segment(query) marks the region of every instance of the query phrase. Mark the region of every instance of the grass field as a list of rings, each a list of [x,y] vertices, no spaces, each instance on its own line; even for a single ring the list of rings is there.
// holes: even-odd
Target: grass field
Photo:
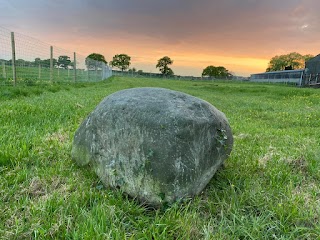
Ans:
[[[0,87],[0,239],[215,239],[320,239],[320,89],[303,89],[290,86],[247,83],[179,81],[112,77],[108,80],[98,83],[89,83],[73,85],[64,85],[20,87]],[[231,124],[235,141],[231,157],[226,161],[225,168],[218,172],[200,195],[181,204],[159,209],[150,209],[125,196],[119,191],[104,188],[95,174],[88,168],[80,168],[72,161],[70,156],[72,140],[75,132],[81,122],[105,96],[122,89],[143,86],[162,87],[181,91],[206,100],[225,113]]]
[[[40,67],[16,66],[16,74],[17,78],[16,83],[18,85],[25,85],[30,86],[42,84],[51,84],[50,75],[50,68],[46,67]],[[63,69],[53,68],[52,75],[52,81],[56,83],[73,83],[75,80],[74,75],[75,73],[73,69]],[[76,76],[76,81],[81,82],[92,82],[101,81],[102,75],[103,74],[101,70],[93,71],[95,70],[86,71],[83,69],[77,69]],[[12,67],[7,65],[5,66],[0,62],[0,86],[5,85],[14,85]]]

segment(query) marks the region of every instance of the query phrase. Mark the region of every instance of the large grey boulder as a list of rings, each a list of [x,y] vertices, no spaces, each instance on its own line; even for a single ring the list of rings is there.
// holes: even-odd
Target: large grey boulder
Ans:
[[[164,202],[171,203],[181,198],[193,196],[201,192],[231,152],[233,141],[232,133],[225,115],[207,102],[184,93],[160,88],[135,88],[117,92],[105,98],[83,122],[75,134],[72,150],[72,157],[79,165],[92,164],[95,171],[105,186],[118,187],[131,196],[152,205],[159,205]]]

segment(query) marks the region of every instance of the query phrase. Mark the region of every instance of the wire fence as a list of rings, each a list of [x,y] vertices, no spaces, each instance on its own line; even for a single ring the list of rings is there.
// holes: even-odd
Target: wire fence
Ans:
[[[0,85],[33,85],[45,83],[57,83],[62,82],[66,83],[85,82],[91,82],[100,81],[109,77],[112,76],[112,69],[106,63],[87,58],[77,53],[59,48],[42,42],[34,38],[17,33],[14,33],[4,28],[0,27]]]

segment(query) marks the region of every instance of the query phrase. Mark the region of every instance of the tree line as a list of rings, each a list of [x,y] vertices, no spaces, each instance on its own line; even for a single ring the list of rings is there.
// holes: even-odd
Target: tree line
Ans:
[[[268,65],[267,72],[272,71],[290,70],[299,69],[303,69],[305,66],[305,62],[314,57],[314,56],[309,54],[305,55],[302,55],[296,52],[291,53],[272,57]],[[115,67],[122,71],[136,72],[140,74],[144,72],[141,70],[137,70],[134,68],[129,68],[131,64],[131,57],[126,54],[116,54],[113,58],[109,63],[110,66]],[[202,77],[218,78],[223,79],[231,79],[233,76],[229,70],[222,66],[216,66],[210,65],[203,69],[202,73]],[[101,68],[103,64],[108,64],[108,63],[103,55],[98,53],[91,53],[86,57],[85,62],[87,68],[91,70]],[[174,74],[173,70],[169,67],[175,62],[168,56],[164,56],[157,61],[156,67],[164,77],[173,76]],[[35,58],[34,62],[21,59],[17,59],[14,63],[18,66],[23,66],[36,67],[40,65],[43,67],[50,67],[50,59],[45,59]],[[69,56],[65,55],[61,55],[57,59],[53,58],[52,60],[54,68],[61,68],[66,69],[74,67],[74,62],[72,62]],[[12,65],[12,60],[3,60],[2,58],[1,62],[4,62],[9,65]]]
[[[37,66],[41,65],[41,67],[50,67],[50,59],[45,59],[35,58],[35,60],[33,61],[28,61],[23,59],[19,59],[15,60],[15,64],[18,66],[39,67]],[[53,66],[56,67],[63,68],[67,69],[69,65],[70,66],[73,67],[74,65],[75,64],[71,61],[69,56],[63,55],[61,56],[59,56],[58,59],[53,58],[52,60],[53,62]],[[0,62],[3,62],[7,64],[8,65],[12,65],[12,59],[8,60],[1,59]]]
[[[40,66],[46,68],[50,68],[50,58],[48,59],[42,59],[38,57],[33,60],[35,61],[30,61],[22,59],[19,59],[15,60],[15,62],[16,66],[29,67],[36,67]],[[58,68],[65,69],[72,68],[74,67],[74,63],[69,56],[65,55],[62,55],[57,58],[58,59],[54,58],[52,59],[53,67]],[[94,69],[101,68],[103,63],[107,64],[107,63],[102,55],[100,56],[96,56],[96,54],[91,54],[85,59],[85,63],[88,68],[89,69],[96,68]],[[8,60],[0,59],[0,62],[4,62],[7,65],[12,65],[12,59]]]
[[[134,68],[129,68],[131,64],[131,58],[129,55],[125,54],[116,54],[113,58],[109,63],[110,66],[115,67],[122,71],[126,71],[127,70],[130,72],[135,72],[139,74],[143,73],[143,71],[141,70],[137,70]],[[212,66],[208,66],[204,69],[203,70],[202,75],[203,77],[226,78],[232,78],[232,74],[224,67],[220,66],[216,67],[211,65]],[[173,76],[174,74],[173,70],[169,66],[172,65],[174,61],[169,57],[168,56],[164,56],[157,61],[156,68],[158,68],[161,74],[165,77]],[[94,53],[92,53],[87,57],[88,61],[93,60],[99,61],[102,62],[107,63],[107,62],[102,54]]]
[[[265,72],[274,71],[288,70],[303,69],[305,66],[305,62],[309,60],[315,56],[309,54],[303,55],[296,52],[292,52],[284,55],[276,56],[272,57]],[[216,66],[210,65],[203,69],[202,73],[202,77],[218,78],[223,79],[232,79],[233,75],[229,70],[222,66]],[[131,58],[131,57],[125,54],[119,54],[114,56],[112,61],[110,62],[110,66],[119,68],[122,71],[128,70],[136,73],[136,68],[129,69]],[[169,66],[173,64],[173,60],[168,56],[164,56],[157,61],[156,68],[159,68],[159,70],[163,76],[173,76],[174,74],[173,70]],[[97,54],[97,56],[90,56],[97,60],[101,62],[102,56],[105,62],[104,58],[101,54]],[[138,70],[137,73],[142,72],[142,70]],[[100,56],[97,58],[95,57]]]

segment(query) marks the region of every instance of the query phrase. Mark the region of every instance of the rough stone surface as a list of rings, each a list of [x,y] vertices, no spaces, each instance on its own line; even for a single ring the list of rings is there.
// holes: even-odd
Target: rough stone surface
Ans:
[[[83,122],[75,134],[72,151],[72,157],[80,165],[91,164],[103,183],[109,187],[118,187],[131,196],[152,205],[158,205],[164,202],[171,203],[182,198],[194,196],[202,191],[214,174],[231,152],[233,141],[232,133],[228,122],[224,114],[207,102],[200,99],[180,92],[159,88],[135,88],[117,92],[105,98]]]

